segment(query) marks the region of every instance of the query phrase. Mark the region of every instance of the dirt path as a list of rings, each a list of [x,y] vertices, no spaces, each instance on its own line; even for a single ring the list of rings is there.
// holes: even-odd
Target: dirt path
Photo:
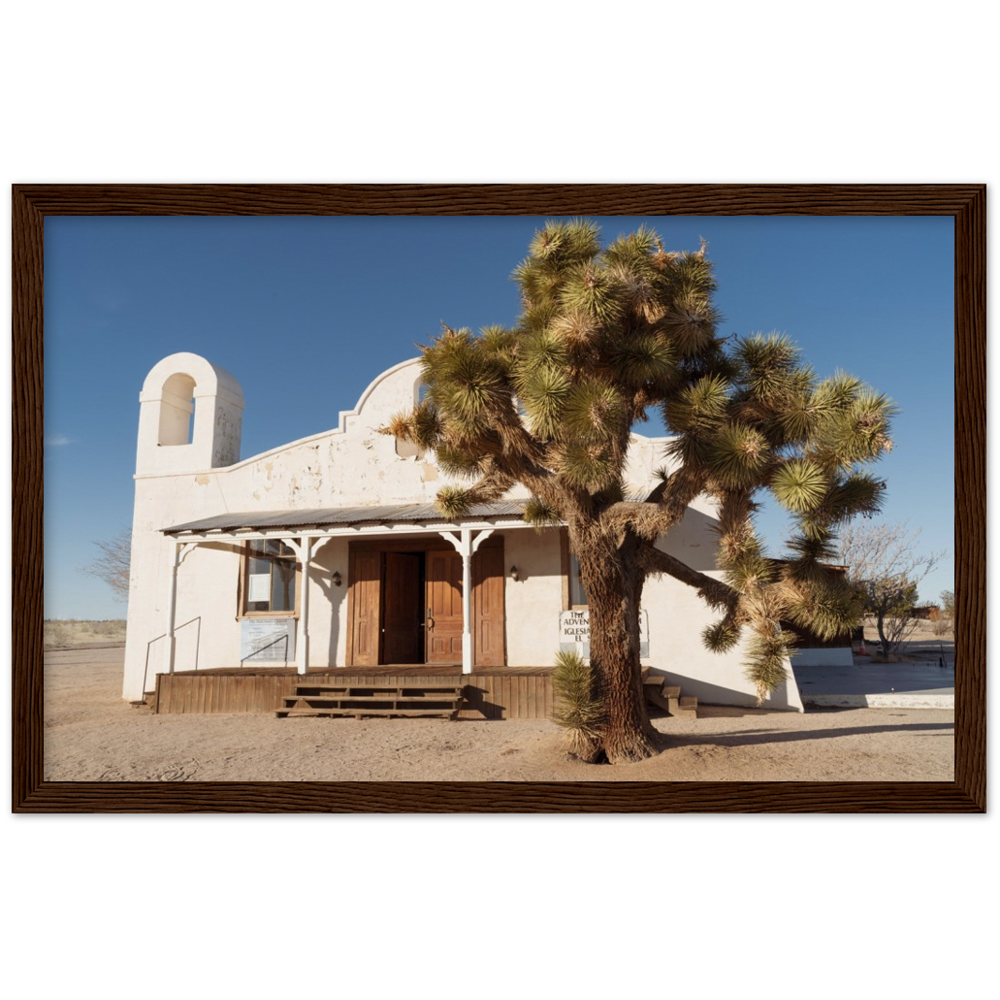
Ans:
[[[437,720],[383,720],[277,719],[269,716],[153,715],[148,709],[131,707],[120,699],[123,649],[97,648],[46,652],[45,701],[45,776],[47,780],[280,781],[308,780],[599,781],[946,781],[954,777],[953,711],[874,709],[814,711],[805,714],[703,706],[698,720],[654,719],[664,738],[660,755],[636,765],[590,766],[567,758],[560,744],[560,730],[548,721],[448,722]]]

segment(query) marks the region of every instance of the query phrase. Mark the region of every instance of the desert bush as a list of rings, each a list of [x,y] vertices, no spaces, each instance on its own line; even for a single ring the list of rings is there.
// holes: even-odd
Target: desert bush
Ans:
[[[125,630],[125,620],[106,620],[92,623],[92,629],[95,634],[102,636],[113,636],[118,637],[123,635]]]
[[[71,623],[60,621],[44,621],[44,645],[46,648],[63,646],[69,644],[72,638],[72,628]]]
[[[956,602],[955,595],[953,591],[946,590],[941,593],[940,597],[942,605],[941,617],[934,623],[933,630],[936,635],[945,635],[954,628],[956,611]]]
[[[552,679],[556,698],[553,713],[553,721],[563,728],[569,752],[580,759],[589,762],[595,762],[601,755],[600,743],[604,718],[603,705],[595,693],[595,678],[590,666],[578,652],[561,652],[556,655],[556,669]]]
[[[941,617],[934,621],[931,626],[933,634],[939,636],[943,636],[949,633],[953,627],[953,621],[945,617]]]

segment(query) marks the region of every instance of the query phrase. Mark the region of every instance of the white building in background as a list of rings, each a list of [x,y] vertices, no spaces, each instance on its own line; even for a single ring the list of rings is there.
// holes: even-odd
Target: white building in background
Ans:
[[[446,480],[430,456],[377,431],[396,413],[410,409],[419,396],[419,361],[408,360],[379,375],[334,428],[240,461],[240,439],[244,398],[237,378],[193,353],[177,353],[161,361],[150,372],[141,390],[128,624],[123,697],[137,702],[154,689],[156,674],[216,668],[353,668],[380,665],[452,664],[467,673],[481,667],[550,666],[561,644],[586,644],[586,601],[562,527],[536,532],[519,517],[525,493],[475,510],[457,523],[445,522],[434,508],[434,496]],[[742,651],[713,655],[702,646],[701,631],[713,616],[692,589],[667,577],[647,580],[643,601],[643,664],[659,669],[702,703],[753,706],[757,696],[744,674]],[[700,498],[662,544],[664,549],[703,573],[716,574],[712,505]],[[664,462],[664,440],[634,435],[626,475],[635,490],[651,489]],[[800,695],[790,671],[788,679],[768,700],[769,707],[802,710]]]

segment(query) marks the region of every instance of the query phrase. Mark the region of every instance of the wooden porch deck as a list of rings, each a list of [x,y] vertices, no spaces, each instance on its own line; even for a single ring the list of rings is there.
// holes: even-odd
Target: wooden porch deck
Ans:
[[[315,683],[361,683],[376,678],[385,683],[417,686],[423,680],[453,679],[465,685],[466,706],[459,715],[459,719],[550,719],[553,706],[552,667],[484,667],[464,676],[459,667],[448,665],[385,665],[374,667],[329,668],[312,669],[302,676],[293,668],[214,668],[157,675],[152,709],[159,714],[272,714],[282,706],[284,697],[293,694],[296,685],[306,680]]]

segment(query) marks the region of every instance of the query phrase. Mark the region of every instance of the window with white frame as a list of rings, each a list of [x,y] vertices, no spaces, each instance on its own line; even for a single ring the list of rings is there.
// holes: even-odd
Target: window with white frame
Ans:
[[[249,541],[245,550],[244,561],[243,611],[247,615],[273,614],[294,614],[296,606],[296,585],[297,561],[294,552],[280,540]]]

